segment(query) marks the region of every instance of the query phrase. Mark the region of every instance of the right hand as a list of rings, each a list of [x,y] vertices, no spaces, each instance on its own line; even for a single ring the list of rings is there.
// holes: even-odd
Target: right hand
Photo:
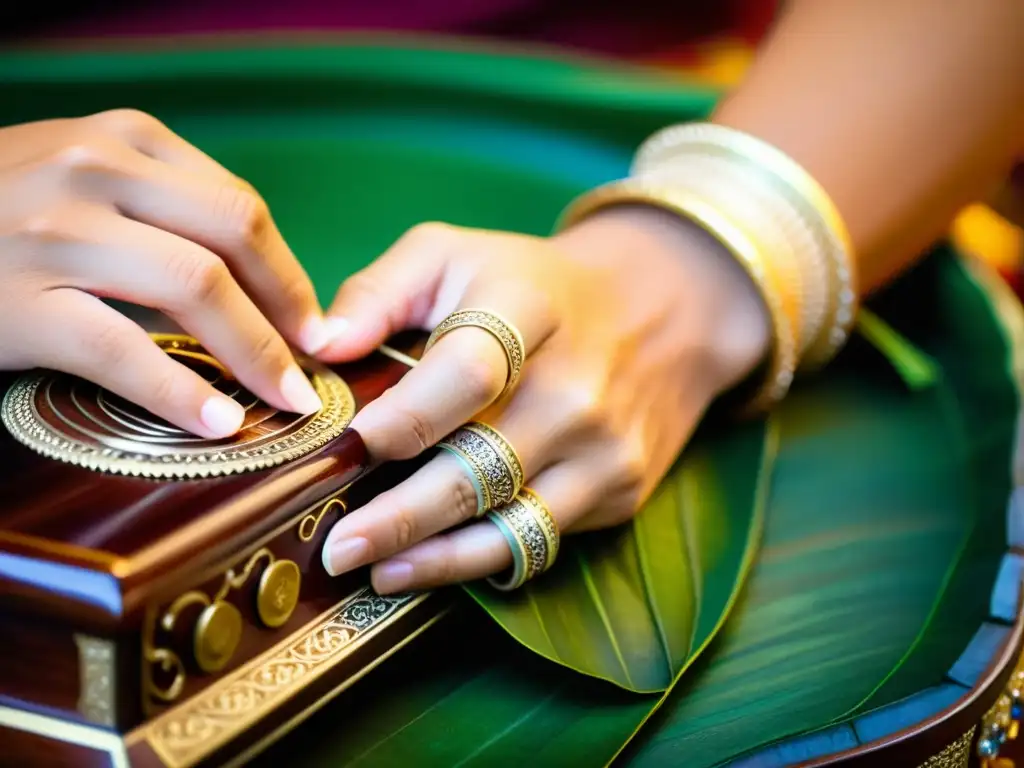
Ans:
[[[288,343],[313,354],[331,339],[310,281],[273,223],[263,200],[251,187],[145,113],[119,109],[83,118],[50,120],[0,129],[0,369],[50,368],[83,377],[130,400],[186,430],[210,438],[229,436],[241,427],[243,408],[160,350],[143,329],[100,300],[115,299],[161,311],[197,339],[234,374],[240,383],[266,402],[287,411],[309,413],[320,409],[320,400],[296,362]]]

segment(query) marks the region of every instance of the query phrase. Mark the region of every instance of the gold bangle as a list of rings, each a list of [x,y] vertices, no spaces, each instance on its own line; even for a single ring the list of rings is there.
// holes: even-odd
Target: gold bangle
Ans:
[[[767,308],[772,326],[772,349],[766,378],[743,410],[748,413],[763,410],[783,398],[792,382],[797,362],[797,352],[793,329],[799,321],[799,315],[787,314],[787,307],[792,313],[799,305],[799,297],[784,299],[786,290],[797,293],[792,286],[784,286],[777,270],[763,258],[755,242],[742,227],[699,196],[686,189],[637,178],[632,178],[605,185],[585,194],[570,204],[559,221],[559,228],[565,228],[602,209],[623,204],[644,204],[656,206],[693,222],[713,236],[725,247],[751,278]]]
[[[802,368],[818,368],[831,359],[848,337],[855,319],[857,304],[855,264],[852,257],[852,243],[842,218],[828,194],[814,178],[795,161],[777,148],[750,135],[722,125],[707,123],[692,123],[669,127],[651,136],[637,152],[632,171],[641,175],[670,166],[683,156],[690,154],[716,154],[741,164],[746,171],[760,174],[799,210],[819,245],[814,258],[825,257],[830,274],[828,321],[824,324],[803,355]]]
[[[684,157],[655,173],[647,174],[644,179],[687,190],[696,195],[734,222],[742,222],[745,232],[756,239],[755,243],[762,258],[770,259],[770,265],[779,277],[779,284],[783,289],[783,309],[791,321],[799,371],[800,361],[825,321],[828,309],[828,276],[826,268],[817,259],[804,257],[814,249],[813,237],[804,228],[802,219],[786,202],[769,190],[758,189],[741,167],[712,156],[696,154]]]

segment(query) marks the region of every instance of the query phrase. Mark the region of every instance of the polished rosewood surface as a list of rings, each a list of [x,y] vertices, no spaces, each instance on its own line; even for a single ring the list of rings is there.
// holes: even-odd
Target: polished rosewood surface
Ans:
[[[155,481],[95,472],[42,457],[17,442],[4,430],[0,430],[0,588],[5,607],[72,618],[83,613],[100,614],[117,623],[144,605],[154,585],[174,577],[181,568],[198,569],[224,559],[275,528],[307,506],[336,492],[366,470],[368,461],[361,438],[351,430],[310,455],[272,469],[213,479],[177,481]],[[363,361],[334,369],[347,381],[359,407],[380,395],[409,369],[402,363],[376,352]],[[423,343],[417,337],[392,340],[400,350],[412,352]]]

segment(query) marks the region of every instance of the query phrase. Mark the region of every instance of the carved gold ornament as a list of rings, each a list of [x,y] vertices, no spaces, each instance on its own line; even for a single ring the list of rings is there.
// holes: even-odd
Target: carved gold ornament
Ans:
[[[247,412],[241,431],[231,438],[216,440],[201,438],[174,426],[126,400],[84,380],[56,372],[32,373],[21,378],[6,392],[0,412],[4,425],[18,441],[46,457],[97,471],[162,479],[186,479],[219,476],[269,468],[300,457],[325,445],[344,431],[355,413],[355,398],[346,383],[329,369],[308,361],[303,364],[324,407],[318,413],[306,416],[282,412],[267,405],[240,386],[230,373],[192,338],[180,335],[153,335],[154,341],[171,356],[191,368],[222,392],[236,400]]]
[[[270,628],[280,627],[288,621],[298,603],[301,584],[301,572],[297,564],[290,560],[278,560],[266,568],[260,578],[257,595],[257,612],[262,623]]]

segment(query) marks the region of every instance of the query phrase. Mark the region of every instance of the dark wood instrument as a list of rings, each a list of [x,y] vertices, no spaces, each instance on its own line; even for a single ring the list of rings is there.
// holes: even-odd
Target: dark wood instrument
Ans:
[[[334,520],[410,472],[416,463],[390,465],[371,472],[362,438],[351,429],[305,456],[265,469],[197,479],[156,479],[96,471],[41,455],[4,431],[0,440],[0,612],[0,739],[4,764],[177,766],[224,763],[265,741],[297,715],[335,695],[436,620],[445,606],[431,595],[376,596],[362,572],[331,580],[321,565],[321,545]],[[156,446],[180,445],[169,426],[155,424],[83,382],[53,375],[48,384],[30,391],[35,416],[74,436],[116,446],[130,433],[173,435]],[[358,363],[336,369],[358,408],[380,395],[408,370],[404,355],[416,352],[421,340],[410,336]],[[295,418],[254,402],[241,439],[260,446],[280,435],[287,437]]]

